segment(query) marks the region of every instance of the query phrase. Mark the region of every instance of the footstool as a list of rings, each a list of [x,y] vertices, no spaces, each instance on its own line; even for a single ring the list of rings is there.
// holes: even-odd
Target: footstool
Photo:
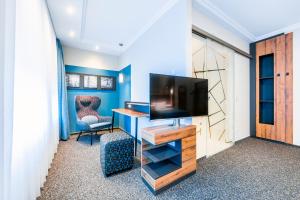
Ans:
[[[104,176],[107,176],[117,172],[132,168],[134,163],[134,139],[125,133],[123,132],[116,132],[112,133],[109,133],[105,134],[100,137],[100,160],[101,166]]]

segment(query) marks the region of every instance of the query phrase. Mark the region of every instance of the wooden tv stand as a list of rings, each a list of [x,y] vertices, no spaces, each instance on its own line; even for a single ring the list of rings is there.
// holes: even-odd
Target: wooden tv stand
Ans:
[[[156,194],[163,190],[196,172],[196,126],[190,125],[179,127],[164,125],[162,126],[158,126],[145,128],[142,130],[141,161],[141,175],[144,182],[148,187],[152,193]]]

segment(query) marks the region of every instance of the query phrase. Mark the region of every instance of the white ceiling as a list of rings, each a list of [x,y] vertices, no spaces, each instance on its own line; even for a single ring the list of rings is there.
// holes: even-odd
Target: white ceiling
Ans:
[[[263,39],[280,33],[292,31],[297,28],[300,28],[300,0],[195,0],[198,4],[208,12],[216,17],[221,21],[229,25],[234,29],[247,38],[251,41],[255,41]]]
[[[95,51],[103,52],[114,55],[118,55],[125,51],[134,41],[148,29],[150,28],[153,23],[178,1],[176,0],[47,0],[57,37],[61,40],[63,44],[68,46]],[[75,37],[70,37],[70,31],[73,31]],[[68,9],[73,10],[73,14],[68,14]],[[119,46],[119,42],[125,45],[123,46]]]
[[[169,9],[179,0],[47,0],[54,26],[57,36],[62,42],[65,45],[77,48],[101,52],[114,55],[119,55],[128,48],[163,15]],[[232,30],[241,35],[249,41],[255,41],[275,35],[284,32],[292,31],[297,28],[300,28],[300,0],[193,0],[193,6],[197,6],[204,13],[224,24]],[[70,31],[73,31],[74,36],[70,38]],[[67,13],[71,7],[72,14]],[[123,42],[124,46],[118,44]]]

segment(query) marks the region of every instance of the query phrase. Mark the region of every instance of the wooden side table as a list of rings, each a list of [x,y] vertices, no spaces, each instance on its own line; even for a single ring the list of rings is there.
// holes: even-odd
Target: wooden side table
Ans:
[[[179,127],[165,125],[163,126],[158,126],[145,128],[142,130],[141,165],[141,175],[144,182],[151,191],[152,193],[156,194],[183,179],[195,173],[196,171],[196,126],[190,125]]]

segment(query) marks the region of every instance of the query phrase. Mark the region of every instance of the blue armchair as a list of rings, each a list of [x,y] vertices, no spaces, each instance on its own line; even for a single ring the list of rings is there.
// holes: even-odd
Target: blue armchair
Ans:
[[[96,96],[76,96],[75,99],[75,103],[77,119],[76,123],[77,129],[77,130],[81,130],[77,138],[77,142],[79,140],[80,136],[84,133],[90,133],[91,137],[91,146],[93,142],[93,133],[97,133],[98,131],[106,129],[111,130],[113,125],[112,122],[112,117],[106,116],[100,116],[97,111],[100,106],[101,102],[100,98]]]

